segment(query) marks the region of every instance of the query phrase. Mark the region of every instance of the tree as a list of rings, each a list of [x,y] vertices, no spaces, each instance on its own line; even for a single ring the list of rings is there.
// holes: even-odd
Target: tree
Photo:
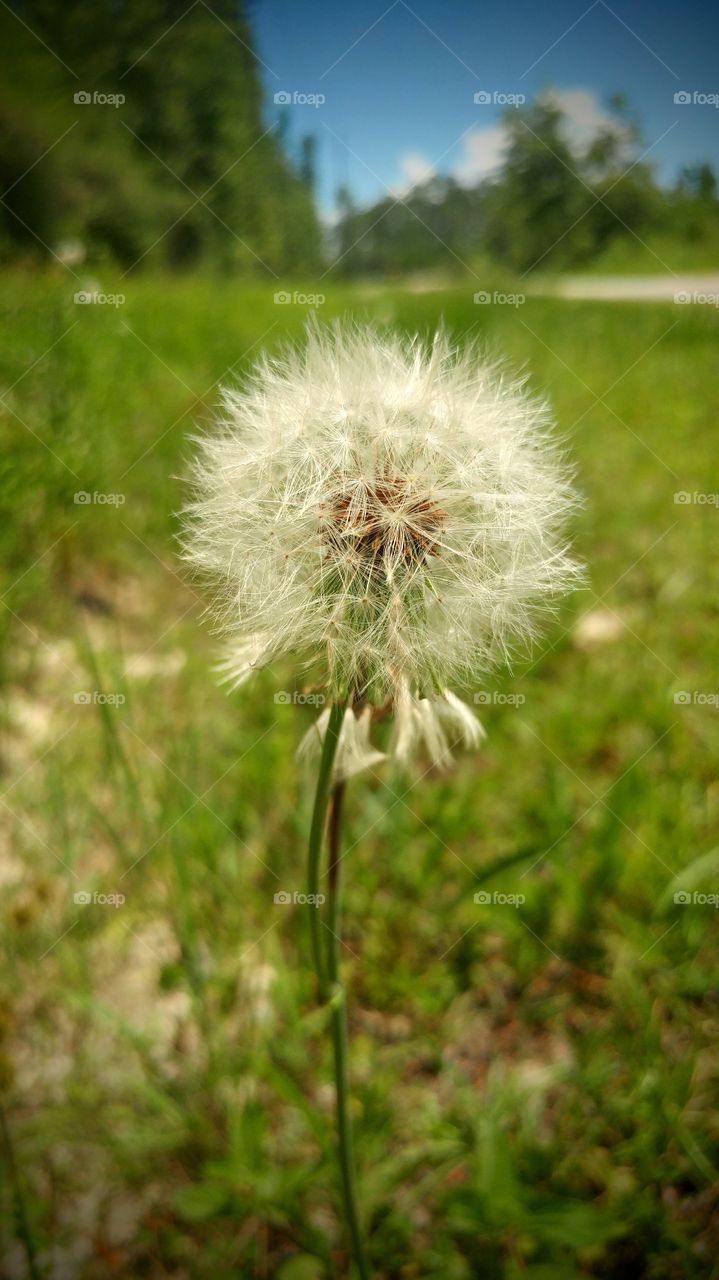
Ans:
[[[678,188],[681,194],[700,201],[707,202],[717,200],[717,179],[711,164],[703,163],[695,166],[684,167],[680,173]]]
[[[25,241],[50,244],[69,236],[83,240],[91,258],[109,253],[126,266],[140,260],[183,267],[206,261],[260,273],[266,265],[276,272],[306,269],[318,262],[321,238],[306,174],[295,170],[273,130],[267,131],[252,36],[242,0],[213,0],[212,10],[171,0],[67,0],[61,7],[52,0],[18,0],[15,9],[25,26],[5,7],[0,14],[7,52],[4,142],[0,142],[0,169],[12,176],[27,169],[49,147],[49,154],[16,183],[14,201],[23,208],[24,231],[12,203],[3,216],[6,249]],[[120,108],[73,101],[77,90],[125,96]]]

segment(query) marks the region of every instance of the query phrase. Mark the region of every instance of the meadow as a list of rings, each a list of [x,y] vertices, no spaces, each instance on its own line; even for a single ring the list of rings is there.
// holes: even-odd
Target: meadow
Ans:
[[[434,294],[297,282],[287,289],[326,293],[319,319],[350,314],[429,334],[441,319],[459,340],[472,335],[525,368],[531,385],[549,396],[585,501],[573,532],[589,575],[532,654],[472,691],[488,736],[480,755],[461,757],[453,774],[373,772],[347,789],[344,962],[350,994],[352,1088],[360,1187],[374,1274],[384,1280],[578,1280],[583,1277],[672,1280],[719,1276],[717,1061],[719,734],[716,425],[712,389],[719,321],[715,307],[528,299],[523,305],[474,305],[471,281]],[[255,354],[301,336],[307,305],[275,303],[271,286],[189,277],[105,278],[96,286],[123,303],[75,304],[73,294],[89,283],[58,272],[6,275],[0,283],[3,520],[2,705],[0,1076],[4,1113],[0,1236],[6,1273],[75,1280],[110,1277],[321,1280],[349,1275],[337,1194],[327,1025],[314,1003],[306,907],[274,900],[303,890],[310,789],[293,753],[315,710],[277,694],[302,692],[289,669],[276,668],[229,697],[212,676],[217,641],[202,620],[206,600],[179,563],[176,538],[191,431],[210,422],[219,382],[241,378]]]

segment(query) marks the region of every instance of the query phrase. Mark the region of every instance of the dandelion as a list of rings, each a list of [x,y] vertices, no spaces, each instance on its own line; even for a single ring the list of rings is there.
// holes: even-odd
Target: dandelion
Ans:
[[[542,619],[580,576],[562,532],[576,498],[552,437],[549,407],[497,361],[488,361],[472,344],[459,349],[441,332],[429,343],[351,325],[325,328],[312,324],[303,347],[260,360],[245,387],[223,391],[220,429],[200,440],[183,546],[188,563],[215,584],[214,614],[226,638],[221,673],[234,688],[254,672],[289,656],[328,704],[301,744],[300,754],[320,762],[308,859],[308,892],[317,894],[322,843],[328,826],[330,892],[325,956],[317,910],[309,911],[320,996],[331,1008],[344,1202],[360,1277],[368,1275],[355,1188],[347,1098],[346,1023],[337,952],[340,808],[345,780],[390,758],[408,766],[420,750],[441,768],[449,765],[455,745],[478,746],[484,730],[456,690],[466,689],[498,662],[509,662],[537,636]],[[382,750],[372,742],[373,725],[388,717],[393,725]]]
[[[221,673],[236,688],[253,672],[289,654],[330,702],[345,701],[361,716],[366,706],[398,716],[389,752],[405,763],[422,744],[437,763],[448,763],[444,728],[472,746],[482,735],[449,690],[468,686],[499,661],[507,661],[537,635],[539,618],[575,580],[577,573],[561,531],[575,498],[549,435],[549,409],[497,363],[482,362],[471,345],[459,352],[442,333],[430,345],[357,327],[309,328],[305,348],[260,361],[247,387],[224,391],[221,430],[202,440],[194,473],[195,495],[188,511],[187,559],[217,584],[216,613],[228,640]]]

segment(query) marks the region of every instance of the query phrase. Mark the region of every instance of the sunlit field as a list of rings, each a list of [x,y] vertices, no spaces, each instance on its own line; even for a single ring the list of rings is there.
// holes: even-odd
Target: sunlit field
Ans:
[[[472,282],[440,293],[328,286],[320,321],[347,313],[430,335],[442,318],[459,341],[472,335],[524,367],[531,386],[548,394],[584,500],[574,534],[589,580],[561,610],[542,644],[507,673],[469,691],[489,736],[479,754],[460,758],[451,778],[422,766],[411,777],[380,769],[349,785],[346,814],[344,961],[350,991],[351,1071],[360,1188],[374,1276],[391,1278],[571,1280],[579,1276],[669,1280],[719,1275],[717,1065],[719,733],[716,415],[712,400],[719,318],[714,307],[527,299],[522,305],[474,304]],[[301,335],[309,309],[303,302],[275,303],[273,288],[190,277],[90,281],[118,303],[75,304],[69,275],[7,276],[0,287],[4,511],[0,537],[9,575],[2,599],[2,716],[0,1076],[6,1121],[0,1203],[7,1273],[28,1276],[23,1234],[54,1279],[269,1277],[331,1280],[349,1274],[337,1192],[328,1039],[310,975],[307,908],[274,900],[302,890],[310,792],[293,752],[316,712],[290,695],[303,689],[281,666],[228,697],[212,675],[218,641],[200,620],[207,601],[178,560],[177,531],[191,432],[210,421],[221,381],[241,379],[255,355]],[[301,281],[286,285],[291,297],[319,288]]]

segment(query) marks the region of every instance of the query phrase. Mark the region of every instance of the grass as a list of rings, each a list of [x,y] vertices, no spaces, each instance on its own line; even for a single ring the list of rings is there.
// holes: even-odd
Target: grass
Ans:
[[[457,335],[473,332],[526,367],[532,383],[549,393],[586,497],[575,535],[591,584],[569,602],[539,650],[485,686],[487,745],[448,776],[412,780],[382,772],[348,788],[344,964],[351,993],[351,1066],[361,1195],[375,1274],[387,1280],[717,1276],[717,913],[708,902],[675,903],[674,894],[719,891],[717,749],[717,603],[715,425],[710,393],[719,320],[712,308],[528,300],[523,307],[473,305],[471,287],[412,297],[395,290],[362,295],[328,287],[322,317],[350,311],[428,333],[442,316]],[[293,751],[313,712],[274,701],[294,685],[290,667],[265,674],[230,699],[213,684],[213,638],[200,622],[203,602],[182,578],[174,542],[188,432],[210,415],[219,378],[241,374],[256,351],[302,332],[303,306],[275,306],[271,288],[197,279],[102,281],[127,297],[122,306],[75,306],[70,276],[5,277],[0,375],[4,405],[2,553],[8,572],[2,620],[2,716],[0,1077],[18,1178],[0,1193],[7,1274],[27,1275],[18,1224],[19,1191],[41,1275],[96,1280],[109,1276],[323,1279],[347,1274],[333,1149],[328,1030],[313,1004],[306,908],[274,904],[275,892],[302,890],[309,800]],[[524,896],[523,903],[474,903],[476,892]],[[75,503],[74,493],[122,495],[116,503]],[[96,892],[126,901],[77,903],[73,895]],[[676,492],[706,497],[677,504]]]
[[[651,231],[640,238],[633,236],[617,236],[592,262],[581,268],[578,274],[661,275],[669,272],[680,273],[716,274],[719,267],[719,244],[715,230],[699,226],[688,230],[687,234],[681,237],[667,233]]]

